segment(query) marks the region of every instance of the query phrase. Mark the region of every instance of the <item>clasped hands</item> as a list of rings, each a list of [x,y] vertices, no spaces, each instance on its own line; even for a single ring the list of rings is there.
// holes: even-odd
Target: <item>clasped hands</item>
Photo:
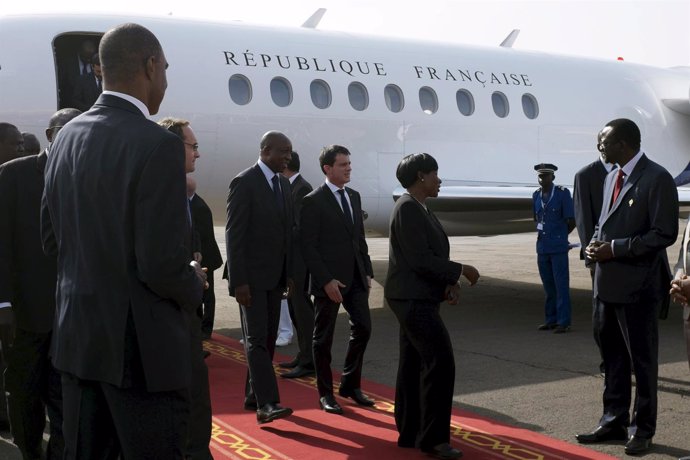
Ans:
[[[684,306],[688,306],[688,298],[690,295],[690,280],[687,275],[681,275],[680,277],[676,277],[675,279],[671,281],[670,295],[673,302]]]
[[[454,305],[458,304],[460,295],[460,285],[459,280],[457,284],[451,285],[446,286],[445,293],[445,298],[449,305]],[[470,287],[476,284],[480,276],[480,275],[477,269],[471,265],[463,264],[463,269],[462,274],[470,283]]]
[[[588,245],[585,249],[585,254],[588,259],[594,262],[604,262],[609,260],[613,258],[613,253],[612,249],[611,244],[607,242],[599,241],[595,240]]]

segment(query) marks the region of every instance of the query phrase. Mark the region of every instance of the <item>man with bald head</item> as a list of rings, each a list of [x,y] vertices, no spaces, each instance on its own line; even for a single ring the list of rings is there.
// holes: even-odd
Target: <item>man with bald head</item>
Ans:
[[[51,117],[46,133],[50,145],[37,156],[27,156],[10,161],[0,167],[0,240],[13,243],[0,246],[0,317],[11,317],[15,327],[11,346],[3,342],[2,350],[7,350],[7,368],[4,374],[10,424],[14,442],[26,460],[43,458],[42,447],[46,408],[50,422],[50,436],[46,457],[51,459],[62,458],[64,443],[62,432],[62,405],[60,377],[50,363],[49,350],[55,312],[56,259],[43,254],[40,230],[40,216],[41,198],[44,187],[44,170],[55,134],[68,122],[82,113],[75,109],[62,109]]]
[[[158,39],[149,30],[137,24],[124,24],[107,31],[100,43],[104,91],[90,110],[63,127],[52,146],[45,173],[45,189],[41,214],[44,251],[57,255],[58,283],[56,291],[58,315],[53,333],[51,352],[54,366],[62,373],[65,447],[65,458],[153,458],[182,459],[188,418],[191,365],[188,312],[194,312],[201,300],[206,276],[199,266],[190,265],[185,244],[189,237],[186,200],[184,144],[180,138],[147,118],[158,111],[167,86],[166,71],[168,64]]]
[[[4,122],[0,122],[0,165],[1,165],[15,158],[23,156],[24,146],[23,137],[17,127],[9,123]]]
[[[227,207],[226,239],[230,295],[235,297],[239,303],[248,369],[244,406],[245,410],[256,410],[257,422],[261,424],[289,416],[293,410],[281,406],[276,378],[272,363],[279,323],[281,298],[291,284],[291,265],[293,210],[289,180],[280,174],[291,159],[292,143],[282,132],[270,131],[263,135],[260,144],[260,157],[256,164],[237,175],[230,183]]]

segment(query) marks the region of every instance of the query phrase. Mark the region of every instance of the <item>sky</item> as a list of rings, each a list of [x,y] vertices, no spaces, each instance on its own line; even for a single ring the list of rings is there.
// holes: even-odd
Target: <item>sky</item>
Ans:
[[[0,8],[0,14],[72,12],[102,12],[234,20],[252,23],[299,26],[321,6],[328,10],[319,25],[320,29],[396,37],[403,37],[462,44],[496,46],[514,29],[522,30],[514,46],[518,49],[542,51],[551,53],[613,59],[621,57],[627,61],[663,67],[690,66],[690,0],[586,1],[547,0],[537,1],[502,0],[276,0],[119,0],[115,2],[95,2],[91,0],[34,0],[27,2],[5,1]]]

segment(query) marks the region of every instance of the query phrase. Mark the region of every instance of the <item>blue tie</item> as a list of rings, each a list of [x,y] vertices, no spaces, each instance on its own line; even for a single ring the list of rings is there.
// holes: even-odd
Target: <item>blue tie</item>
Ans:
[[[283,211],[284,205],[283,199],[279,184],[279,179],[278,174],[275,174],[271,180],[272,182],[272,186],[275,200],[281,212]]]
[[[337,191],[339,194],[342,208],[348,222],[348,223],[353,224],[353,218],[350,209],[349,205],[345,197],[345,192],[342,188]]]

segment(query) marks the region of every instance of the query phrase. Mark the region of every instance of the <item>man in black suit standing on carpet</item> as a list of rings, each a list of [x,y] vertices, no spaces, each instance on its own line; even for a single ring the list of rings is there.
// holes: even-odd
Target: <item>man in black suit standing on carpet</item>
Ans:
[[[320,405],[323,410],[330,413],[343,414],[343,409],[334,398],[331,366],[331,349],[338,310],[342,303],[350,318],[350,336],[339,391],[340,396],[352,398],[358,405],[373,406],[375,402],[361,392],[361,376],[364,354],[371,332],[371,323],[368,300],[373,272],[364,232],[360,193],[345,186],[350,180],[351,167],[350,152],[344,146],[332,145],[323,149],[319,158],[321,169],[326,176],[326,182],[303,199],[300,221],[300,236],[304,259],[311,275],[311,292],[315,298],[315,324],[313,338],[313,351]]]
[[[43,253],[40,230],[40,212],[44,183],[44,169],[50,151],[50,144],[59,130],[69,121],[82,113],[75,109],[62,109],[52,116],[46,131],[49,147],[36,156],[18,158],[0,166],[0,242],[0,304],[1,313],[13,314],[14,334],[11,347],[6,352],[8,362],[4,377],[13,440],[26,460],[43,458],[42,445],[47,410],[50,423],[50,435],[46,457],[50,459],[61,459],[65,444],[62,433],[62,401],[60,376],[50,363],[49,351],[55,312],[55,293],[57,272],[56,259]]]
[[[301,212],[302,199],[314,189],[303,177],[300,173],[300,159],[298,153],[293,151],[291,155],[291,159],[283,173],[289,180],[291,184],[291,195],[293,200],[295,225],[293,233],[293,277],[295,289],[288,301],[291,317],[296,330],[298,341],[298,354],[292,361],[280,364],[280,366],[291,370],[280,375],[284,378],[298,378],[314,374],[314,368],[312,348],[312,342],[314,323],[314,306],[309,293],[309,280],[308,271],[302,255],[298,229]]]
[[[276,131],[271,131],[263,135],[260,144],[260,156],[257,164],[243,171],[232,180],[229,189],[227,208],[226,240],[230,295],[235,297],[240,306],[241,319],[248,367],[244,406],[248,410],[256,410],[258,424],[268,423],[292,414],[292,409],[281,406],[277,382],[272,363],[279,322],[281,300],[286,290],[292,290],[291,263],[293,216],[292,201],[289,194],[290,186],[288,179],[281,175],[290,159],[292,146],[286,135]]]
[[[585,265],[589,270],[593,284],[596,264],[584,256],[585,249],[591,240],[600,215],[603,201],[603,190],[605,178],[614,166],[607,162],[600,153],[600,158],[581,169],[574,176],[574,188],[573,197],[576,226],[581,244],[580,253],[580,259],[585,261]],[[594,329],[595,342],[601,353],[598,335]],[[600,372],[604,373],[603,355],[600,365]],[[600,145],[602,132],[599,132],[597,145]],[[593,297],[593,311],[597,303]]]
[[[199,250],[201,255],[201,259],[200,263],[208,270],[207,273],[209,287],[204,293],[202,304],[202,310],[201,331],[203,339],[209,339],[213,331],[213,327],[215,314],[215,305],[216,301],[214,291],[213,272],[223,265],[222,256],[214,235],[213,216],[210,208],[200,195],[196,194],[196,182],[195,180],[188,177],[188,192],[191,214],[194,228],[199,236]],[[190,190],[190,178],[194,189]]]
[[[592,239],[585,252],[586,256],[595,263],[594,295],[597,301],[594,318],[605,366],[605,381],[603,399],[603,412],[596,430],[576,436],[579,443],[593,443],[618,439],[627,440],[625,454],[641,454],[649,451],[656,428],[658,360],[658,319],[661,305],[668,305],[668,287],[672,278],[665,249],[676,241],[678,230],[678,193],[673,178],[664,168],[648,159],[640,149],[640,130],[632,120],[617,119],[609,122],[602,131],[599,149],[605,160],[618,165],[605,179],[602,213]],[[629,413],[632,396],[631,370],[634,372],[636,385],[632,421]]]
[[[65,458],[113,458],[120,453],[123,458],[183,458],[187,428],[191,366],[188,312],[194,312],[201,302],[206,277],[202,268],[188,264],[188,218],[186,197],[184,144],[181,139],[147,118],[158,111],[167,86],[166,71],[168,64],[158,39],[148,30],[138,24],[123,24],[105,33],[100,46],[105,91],[90,110],[63,127],[52,146],[45,173],[45,187],[41,211],[43,250],[58,257],[57,314],[51,349],[54,366],[62,372]]]

